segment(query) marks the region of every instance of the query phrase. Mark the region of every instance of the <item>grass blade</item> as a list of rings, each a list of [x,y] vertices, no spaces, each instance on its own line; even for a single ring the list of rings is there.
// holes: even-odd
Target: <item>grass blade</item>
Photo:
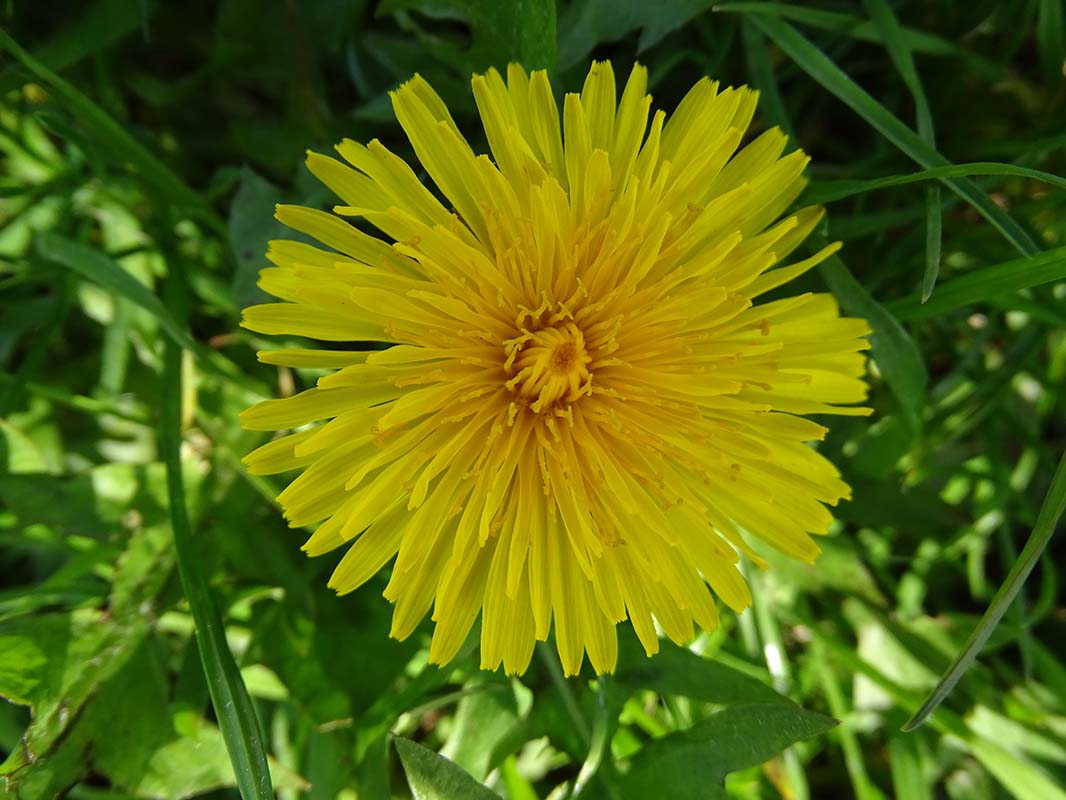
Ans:
[[[129,0],[96,0],[79,20],[59,31],[35,52],[36,59],[52,70],[61,70],[111,46],[140,26],[141,22],[138,15],[130,13]],[[19,88],[23,83],[17,67],[9,66],[0,73],[0,96]],[[142,13],[150,14],[154,9],[155,3],[142,5]]]
[[[1050,81],[1061,81],[1066,69],[1066,26],[1064,26],[1064,10],[1062,0],[1040,0],[1037,24],[1038,47],[1046,76]]]
[[[37,249],[41,256],[62,265],[113,293],[130,301],[154,316],[163,330],[182,347],[191,350],[195,348],[194,341],[153,292],[124,269],[113,259],[97,250],[50,232],[42,232],[36,240]]]
[[[849,13],[810,8],[802,5],[760,0],[739,0],[735,2],[716,3],[713,7],[715,12],[767,15],[789,19],[806,26],[829,31],[867,42],[883,43],[883,37],[871,21]],[[1000,79],[1004,74],[1003,67],[979,55],[962,48],[949,39],[914,28],[902,27],[902,34],[907,45],[913,52],[961,58],[970,71],[992,81]]]
[[[168,167],[127,132],[124,127],[79,90],[42,64],[27,52],[5,31],[0,30],[0,49],[8,52],[39,80],[46,85],[76,119],[118,160],[127,165],[176,205],[193,214],[225,237],[226,225],[201,196],[193,190]]]
[[[924,304],[932,294],[939,275],[942,249],[942,215],[939,186],[931,185],[926,188],[926,261],[921,284],[921,297]]]
[[[875,26],[881,35],[889,55],[913,97],[918,135],[931,147],[935,147],[935,136],[932,116],[923,85],[917,72],[911,51],[895,14],[886,0],[864,0]],[[939,186],[931,185],[925,189],[926,209],[926,261],[921,287],[923,302],[931,295],[939,273],[942,244],[942,219]]]
[[[819,49],[789,24],[775,17],[753,14],[747,17],[779,46],[798,65],[826,89],[851,108],[906,155],[922,166],[928,168],[951,165],[949,161],[858,85]],[[1041,250],[1025,231],[971,180],[941,177],[942,182],[971,205],[983,216],[1023,255],[1033,255]]]
[[[1044,171],[997,162],[973,162],[928,169],[913,173],[862,180],[848,180],[813,182],[804,195],[806,201],[817,204],[825,204],[870,191],[936,179],[977,176],[1004,176],[1034,179],[1066,190],[1066,179]]]
[[[197,554],[187,513],[181,465],[182,348],[171,338],[165,341],[160,418],[160,448],[166,468],[169,509],[180,578],[196,628],[196,639],[214,710],[226,744],[243,800],[270,800],[274,797],[266,758],[254,709],[225,637],[223,624]],[[172,263],[170,277],[167,283],[169,308],[175,319],[184,320],[186,303],[184,277],[180,263]]]
[[[760,114],[769,124],[779,126],[789,138],[789,149],[793,149],[797,140],[794,129],[786,111],[773,70],[773,66],[764,36],[747,19],[741,19],[741,27],[746,63],[752,86],[760,92]]]
[[[913,295],[886,304],[886,308],[899,319],[905,321],[921,320],[978,302],[996,302],[1017,291],[1060,280],[1066,280],[1066,247],[1059,247],[1030,258],[1022,258],[974,270],[943,284],[928,302],[922,303],[920,296]]]
[[[933,691],[916,713],[901,728],[905,731],[912,731],[924,722],[943,701],[976,659],[980,651],[999,622],[1012,603],[1049,542],[1066,507],[1066,453],[1064,453],[1053,476],[1051,485],[1039,511],[1033,530],[1020,556],[994,597],[989,607],[954,662],[944,674]]]

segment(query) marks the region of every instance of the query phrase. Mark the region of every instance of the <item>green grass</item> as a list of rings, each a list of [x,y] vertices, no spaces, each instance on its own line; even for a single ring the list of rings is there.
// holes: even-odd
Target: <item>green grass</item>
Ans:
[[[0,790],[21,798],[277,797],[612,798],[670,797],[1045,800],[1066,795],[1066,611],[1060,599],[1066,434],[1066,30],[1061,2],[761,2],[571,0],[510,3],[464,0],[171,3],[86,0],[59,14],[17,3],[0,14],[0,672]],[[301,167],[305,150],[374,137],[410,157],[386,93],[417,70],[436,86],[477,148],[481,148],[468,73],[513,59],[553,69],[555,85],[577,91],[592,57],[612,59],[620,75],[637,59],[649,67],[656,104],[669,110],[702,74],[761,90],[756,128],[779,125],[813,157],[806,199],[827,204],[822,240],[843,239],[844,249],[790,289],[834,291],[845,311],[870,320],[872,417],[835,420],[823,448],[855,489],[814,568],[771,557],[767,572],[750,569],[756,604],[743,618],[724,612],[722,630],[647,661],[625,636],[617,675],[564,680],[550,649],[518,681],[479,671],[476,637],[447,671],[425,666],[428,626],[403,643],[390,640],[384,575],[342,600],[325,587],[331,559],[306,559],[272,501],[284,482],[247,475],[239,458],[265,438],[239,429],[236,414],[257,400],[304,388],[316,375],[257,363],[260,338],[238,327],[240,309],[262,299],[254,281],[268,240],[284,234],[271,215],[275,202],[325,206],[330,200]]]

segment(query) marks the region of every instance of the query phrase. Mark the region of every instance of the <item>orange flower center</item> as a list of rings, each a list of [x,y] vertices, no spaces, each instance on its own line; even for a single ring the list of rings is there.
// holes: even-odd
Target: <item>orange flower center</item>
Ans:
[[[505,370],[510,378],[506,383],[507,389],[526,402],[534,413],[542,413],[562,404],[570,404],[591,390],[591,375],[587,367],[591,359],[586,349],[583,332],[571,320],[534,331],[524,329],[522,335],[505,342]]]

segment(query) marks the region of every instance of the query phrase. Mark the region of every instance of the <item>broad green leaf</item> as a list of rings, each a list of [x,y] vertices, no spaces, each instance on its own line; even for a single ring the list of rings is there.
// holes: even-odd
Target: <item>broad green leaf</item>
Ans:
[[[849,315],[865,318],[873,329],[870,335],[871,351],[886,381],[907,416],[908,424],[913,428],[917,427],[925,401],[927,375],[921,354],[917,346],[895,317],[879,304],[853,276],[838,256],[832,256],[819,266],[819,270],[826,283]]]
[[[415,800],[499,800],[499,795],[486,788],[453,762],[417,743],[400,737],[395,737],[393,741],[402,764]]]
[[[700,721],[687,730],[670,734],[647,744],[636,756],[624,782],[626,800],[661,800],[666,790],[671,797],[721,799],[727,798],[723,783],[728,773],[762,764],[795,743],[827,732],[837,723],[832,719],[790,704],[774,703],[749,703],[733,705]]]
[[[116,565],[111,602],[106,613],[94,608],[67,613],[24,615],[0,624],[0,635],[15,641],[28,657],[33,649],[37,654],[24,663],[8,662],[1,691],[8,697],[31,704],[34,719],[14,750],[0,767],[0,776],[11,789],[26,781],[51,785],[52,775],[49,758],[72,737],[71,732],[87,703],[109,679],[122,669],[150,630],[153,606],[172,569],[173,558],[165,528],[155,527],[136,533]],[[63,768],[81,769],[75,757],[69,765],[61,758]]]
[[[642,31],[637,50],[644,50],[710,7],[713,0],[662,0],[652,3],[641,0],[586,0],[570,4],[559,20],[559,69],[567,69],[585,60],[597,45],[618,40],[636,30]]]
[[[789,24],[775,17],[753,14],[749,18],[805,71],[824,87],[852,109],[905,154],[924,167],[950,166],[950,162],[856,83],[819,49]],[[969,179],[940,178],[942,182],[971,205],[983,216],[1023,255],[1036,254],[1040,249],[1027,233],[984,192]]]
[[[453,727],[441,753],[467,771],[477,780],[483,780],[496,765],[493,760],[501,756],[495,752],[495,747],[518,720],[518,708],[509,680],[493,675],[476,677],[466,688],[471,691],[459,701],[455,711]]]
[[[479,70],[492,66],[502,69],[511,61],[518,62],[528,70],[539,69],[554,71],[556,63],[556,5],[554,0],[523,0],[519,2],[498,2],[494,0],[386,0],[378,6],[377,14],[393,14],[399,11],[412,10],[433,18],[456,19],[470,25],[473,41],[469,56],[471,68]]]
[[[1005,297],[1021,290],[1066,279],[1066,247],[1059,247],[1034,256],[976,269],[942,284],[934,296],[923,304],[918,294],[887,303],[885,307],[900,320],[915,321],[926,319],[979,302],[1000,303]]]
[[[757,679],[710,659],[702,657],[685,648],[679,647],[667,641],[660,641],[660,652],[650,658],[646,656],[633,635],[627,632],[621,634],[619,657],[614,683],[633,689],[646,689],[669,695],[679,695],[706,702],[719,704],[780,702],[790,704],[791,702]]]
[[[231,205],[228,223],[229,241],[237,266],[232,279],[230,289],[237,308],[241,308],[258,303],[268,302],[268,295],[256,286],[260,270],[267,265],[265,255],[269,240],[280,238],[291,238],[286,235],[288,229],[274,218],[275,206],[283,200],[280,190],[245,165],[241,171],[241,177],[239,187]]]
[[[37,689],[42,680],[42,669],[48,662],[48,657],[31,635],[26,632],[17,632],[13,634],[0,634],[0,695],[11,702],[23,705],[31,705]]]
[[[235,785],[235,777],[219,727],[192,710],[179,708],[168,703],[168,676],[154,648],[143,647],[102,691],[80,724],[89,727],[93,743],[91,757],[94,771],[105,775],[116,785],[138,796],[174,798],[178,800]],[[308,790],[308,783],[276,763],[271,765],[271,772],[279,788]]]

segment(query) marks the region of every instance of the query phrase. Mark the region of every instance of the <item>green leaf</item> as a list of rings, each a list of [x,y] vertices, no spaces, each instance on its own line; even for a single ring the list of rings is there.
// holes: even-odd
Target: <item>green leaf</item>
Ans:
[[[762,0],[743,0],[736,2],[715,3],[713,10],[719,12],[766,15],[794,20],[804,25],[841,34],[854,39],[876,43],[883,43],[883,37],[872,22],[852,14],[825,10],[802,5]],[[902,27],[903,40],[913,52],[960,58],[971,71],[990,80],[996,80],[1004,75],[1004,68],[993,62],[960,46],[949,39],[917,29]]]
[[[121,672],[106,686],[87,713],[83,724],[92,728],[92,759],[94,771],[107,776],[115,784],[141,797],[187,798],[236,784],[234,772],[229,760],[221,731],[197,712],[168,704],[168,676],[154,648],[142,647]],[[279,788],[307,790],[310,786],[297,775],[275,763],[270,766]]]
[[[415,800],[500,800],[499,795],[480,784],[453,762],[415,742],[396,736],[393,741],[402,764]]]
[[[1050,85],[1060,85],[1066,72],[1066,23],[1064,23],[1064,10],[1062,0],[1039,0],[1037,27],[1038,47],[1045,73]]]
[[[752,14],[749,18],[805,71],[826,89],[851,108],[905,154],[923,167],[949,166],[950,162],[857,84],[819,49],[789,24],[775,17]],[[969,179],[940,178],[945,185],[970,204],[983,216],[1023,255],[1036,254],[1040,249],[1027,233],[984,192]]]
[[[236,365],[220,353],[196,343],[154,293],[128,273],[113,259],[98,251],[51,232],[45,232],[38,236],[38,250],[42,256],[65,266],[101,286],[134,303],[150,313],[174,342],[197,356],[199,364],[212,373],[260,394],[264,393]]]
[[[37,248],[42,257],[62,265],[104,288],[132,302],[152,315],[173,339],[184,348],[191,349],[196,346],[187,333],[176,321],[157,296],[147,287],[135,278],[113,259],[97,250],[50,232],[44,232],[37,237]]]
[[[1009,176],[1035,179],[1066,190],[1066,178],[1039,170],[995,162],[974,162],[930,169],[908,174],[861,180],[814,181],[804,194],[804,200],[814,204],[825,204],[856,195],[868,193],[875,190],[948,177],[985,176]]]
[[[160,424],[160,448],[166,468],[170,519],[181,582],[196,626],[196,639],[210,694],[242,796],[246,800],[271,800],[274,796],[256,714],[226,639],[225,629],[206,578],[188,518],[182,468],[182,402],[183,394],[182,351],[176,338],[167,342],[164,351]],[[180,259],[173,259],[167,284],[169,309],[176,320],[185,318],[187,301],[184,271]]]
[[[19,743],[0,767],[0,778],[6,779],[8,788],[37,784],[47,787],[70,771],[72,781],[83,767],[80,758],[58,753],[65,743],[73,739],[82,711],[103,685],[121,670],[149,632],[157,597],[171,572],[173,563],[166,528],[153,526],[135,534],[115,566],[112,596],[106,613],[97,609],[84,609],[72,612],[20,616],[0,624],[0,634],[26,657],[24,661],[6,660],[0,678],[0,695],[31,705],[34,718]],[[34,794],[27,788],[25,797]]]
[[[979,302],[999,303],[1007,296],[1024,289],[1066,279],[1066,247],[1059,247],[1029,258],[1022,258],[973,270],[943,284],[932,298],[923,303],[919,294],[886,303],[886,308],[900,320],[909,321],[922,320]]]
[[[853,276],[838,256],[832,256],[818,267],[822,277],[848,314],[866,319],[872,330],[870,337],[872,355],[879,367],[886,382],[905,412],[908,423],[912,428],[917,428],[925,401],[927,374],[921,353],[914,341],[890,312],[873,298]],[[812,240],[813,246],[821,246],[818,241]]]
[[[560,19],[559,52],[559,69],[566,69],[584,61],[597,46],[603,43],[616,41],[637,30],[642,31],[638,46],[638,52],[650,47],[669,33],[677,29],[712,5],[713,0],[661,0],[651,3],[640,0],[585,0],[570,4]]]
[[[194,214],[217,231],[224,231],[224,224],[199,194],[193,190],[174,172],[128,133],[125,128],[80,91],[49,69],[20,47],[12,37],[0,28],[0,49],[7,51],[27,69],[52,90],[56,97],[66,108],[115,158],[132,167],[144,180],[162,193],[178,206]]]
[[[12,635],[0,634],[0,696],[20,705],[31,705],[36,689],[42,682],[42,667],[48,663],[48,657],[32,637],[24,633]]]
[[[515,724],[518,720],[517,704],[509,680],[491,674],[476,677],[466,688],[471,692],[461,699],[456,708],[453,726],[442,751],[458,765],[469,772],[476,780],[483,780],[496,765],[493,761],[503,755],[495,753],[495,747]]]
[[[886,0],[866,0],[866,7],[870,12],[875,25],[882,37],[891,59],[911,93],[914,100],[918,135],[931,147],[936,147],[932,116],[924,88],[917,72],[909,45],[893,10]],[[926,262],[921,285],[923,301],[931,295],[939,273],[942,244],[942,215],[939,186],[926,186]]]
[[[482,70],[491,66],[502,69],[510,62],[517,62],[528,70],[545,69],[553,73],[556,63],[556,5],[554,0],[519,0],[515,2],[498,2],[494,0],[385,0],[378,8],[378,15],[394,14],[400,11],[413,10],[430,17],[461,20],[470,26],[473,42],[469,55],[471,69]]]
[[[625,796],[627,800],[661,800],[666,789],[671,797],[721,799],[727,798],[723,784],[726,774],[762,764],[791,745],[829,731],[837,723],[828,717],[790,705],[779,703],[750,703],[734,705],[700,721],[687,730],[667,735],[648,744],[634,758],[632,767],[625,779]]]
[[[274,218],[275,206],[284,200],[281,191],[249,167],[245,165],[241,171],[240,185],[231,205],[228,223],[229,241],[237,266],[232,279],[230,289],[237,308],[268,301],[267,294],[256,286],[260,270],[267,265],[265,255],[269,240],[287,237],[288,229]]]
[[[718,704],[782,702],[790,705],[791,702],[757,679],[711,659],[702,657],[689,650],[665,641],[660,641],[660,652],[653,657],[647,657],[631,632],[620,634],[619,660],[614,682],[629,689],[646,689],[669,695],[680,695],[696,700]]]
[[[919,740],[911,736],[896,734],[890,737],[888,749],[894,797],[912,800],[933,800],[932,791],[923,773],[927,759],[919,745]]]
[[[107,48],[142,26],[142,14],[151,14],[155,8],[155,2],[140,2],[141,13],[132,13],[128,0],[96,0],[81,18],[60,30],[34,53],[34,58],[42,65],[52,70],[61,70]],[[0,76],[0,96],[19,88],[24,81],[16,67],[7,67]]]

